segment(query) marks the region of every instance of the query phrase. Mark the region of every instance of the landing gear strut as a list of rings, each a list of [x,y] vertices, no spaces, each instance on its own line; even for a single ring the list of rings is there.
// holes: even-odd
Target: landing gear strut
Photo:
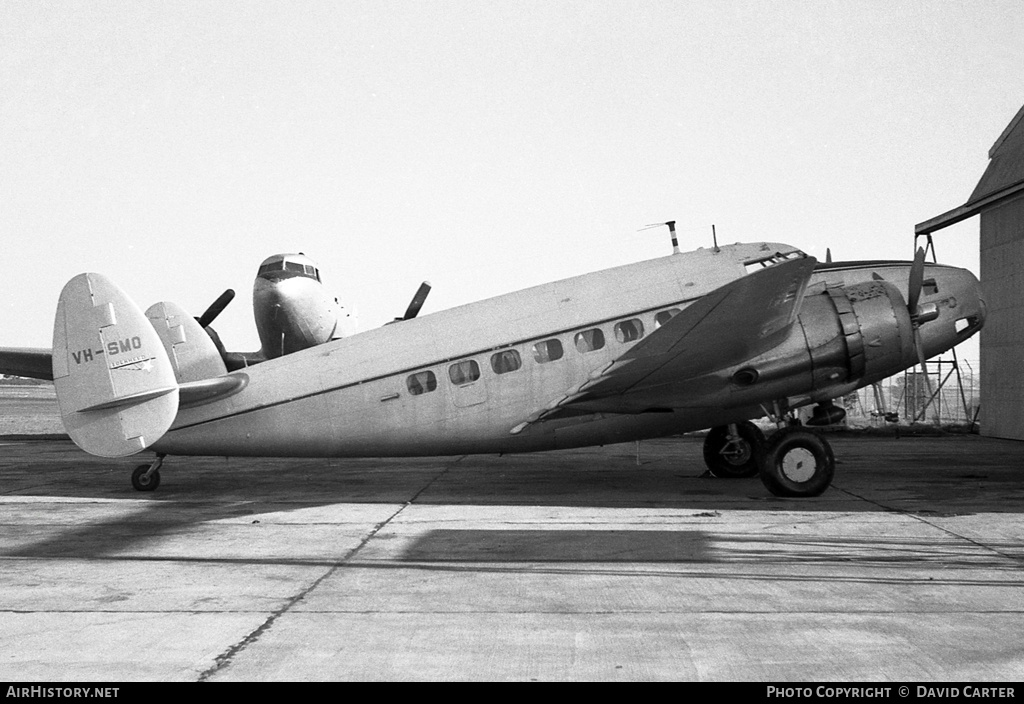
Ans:
[[[164,454],[158,454],[153,462],[148,465],[144,464],[139,466],[133,471],[131,479],[133,487],[139,491],[153,491],[160,485],[160,477],[159,470],[165,456]]]
[[[739,478],[756,476],[759,470],[759,457],[763,452],[765,437],[759,428],[748,420],[742,422],[713,428],[705,440],[703,448],[704,460],[711,474],[720,478]]]
[[[710,472],[717,477],[750,477],[759,473],[763,483],[772,494],[782,497],[807,497],[818,496],[828,488],[834,476],[835,460],[830,444],[820,435],[799,425],[784,426],[769,436],[767,440],[758,428],[748,421],[736,424],[712,428],[704,444],[704,458]]]

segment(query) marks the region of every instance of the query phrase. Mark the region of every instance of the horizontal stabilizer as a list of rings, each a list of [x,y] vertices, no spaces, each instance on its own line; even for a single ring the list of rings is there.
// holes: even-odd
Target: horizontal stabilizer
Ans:
[[[131,299],[105,276],[87,272],[71,279],[63,289],[58,304],[54,327],[52,371],[57,398],[65,428],[74,442],[89,453],[105,457],[119,457],[136,453],[155,443],[173,423],[178,410],[179,394],[173,366],[153,325]]]

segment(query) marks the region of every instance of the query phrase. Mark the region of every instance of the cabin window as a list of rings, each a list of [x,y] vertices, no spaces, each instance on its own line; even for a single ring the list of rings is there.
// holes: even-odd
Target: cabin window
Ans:
[[[605,346],[605,340],[604,335],[601,329],[596,328],[575,334],[575,346],[580,353],[585,353],[601,349]]]
[[[680,312],[680,309],[676,308],[671,308],[671,309],[659,312],[655,317],[655,329],[659,328]]]
[[[563,355],[563,348],[561,342],[557,339],[552,339],[537,343],[533,346],[532,351],[534,359],[539,363],[546,363],[560,359]]]
[[[515,350],[510,349],[499,352],[491,356],[491,364],[493,371],[497,374],[502,374],[518,370],[522,365],[520,354]]]
[[[449,366],[449,377],[452,383],[456,385],[461,385],[474,382],[480,378],[480,371],[479,366],[475,360],[465,360]]]
[[[638,319],[631,319],[619,323],[614,326],[614,332],[617,340],[621,343],[627,343],[635,341],[641,338],[644,333],[642,322]]]
[[[411,395],[420,395],[425,393],[434,391],[437,387],[437,382],[435,374],[430,371],[424,371],[410,375],[407,379],[407,387]]]

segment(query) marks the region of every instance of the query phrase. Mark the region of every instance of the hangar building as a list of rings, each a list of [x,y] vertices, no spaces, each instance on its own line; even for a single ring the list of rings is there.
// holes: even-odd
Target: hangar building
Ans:
[[[915,226],[915,234],[926,235],[975,215],[980,215],[980,275],[988,310],[987,318],[980,339],[981,394],[980,425],[982,435],[1024,440],[1024,335],[1024,107],[1022,107],[990,149],[988,166],[966,204]]]

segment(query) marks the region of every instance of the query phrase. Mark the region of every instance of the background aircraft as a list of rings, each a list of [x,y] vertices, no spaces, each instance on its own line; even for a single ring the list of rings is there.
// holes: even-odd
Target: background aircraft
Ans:
[[[61,293],[55,320],[52,374],[65,427],[76,444],[95,455],[117,457],[152,448],[157,460],[134,470],[132,483],[140,490],[155,489],[165,455],[296,456],[398,456],[532,451],[628,441],[709,428],[704,459],[717,476],[760,476],[770,492],[786,496],[813,496],[827,489],[835,469],[831,447],[819,434],[795,424],[794,409],[817,403],[816,417],[830,422],[839,416],[830,400],[905,369],[966,339],[982,327],[986,310],[977,279],[965,269],[925,264],[922,250],[913,262],[852,262],[821,265],[790,245],[757,242],[696,250],[571,278],[317,344],[269,358],[258,365],[232,371],[201,320],[193,319],[171,303],[158,303],[143,314],[124,292],[100,274],[80,274]],[[0,370],[16,370],[33,353],[0,350]],[[767,440],[750,419],[768,415],[780,427]]]
[[[235,370],[353,334],[357,326],[356,316],[323,288],[319,270],[314,261],[302,253],[271,255],[260,264],[253,286],[253,314],[262,349],[254,352],[227,352],[218,335],[211,325],[236,295],[234,289],[228,289],[216,299],[196,321],[211,338],[228,370]],[[52,362],[50,349],[0,348],[0,361],[4,373],[41,379],[52,380]],[[171,315],[188,316],[174,304],[164,302],[152,308],[155,317]],[[424,284],[416,300],[406,312],[406,317],[415,317],[423,303],[430,285]]]

